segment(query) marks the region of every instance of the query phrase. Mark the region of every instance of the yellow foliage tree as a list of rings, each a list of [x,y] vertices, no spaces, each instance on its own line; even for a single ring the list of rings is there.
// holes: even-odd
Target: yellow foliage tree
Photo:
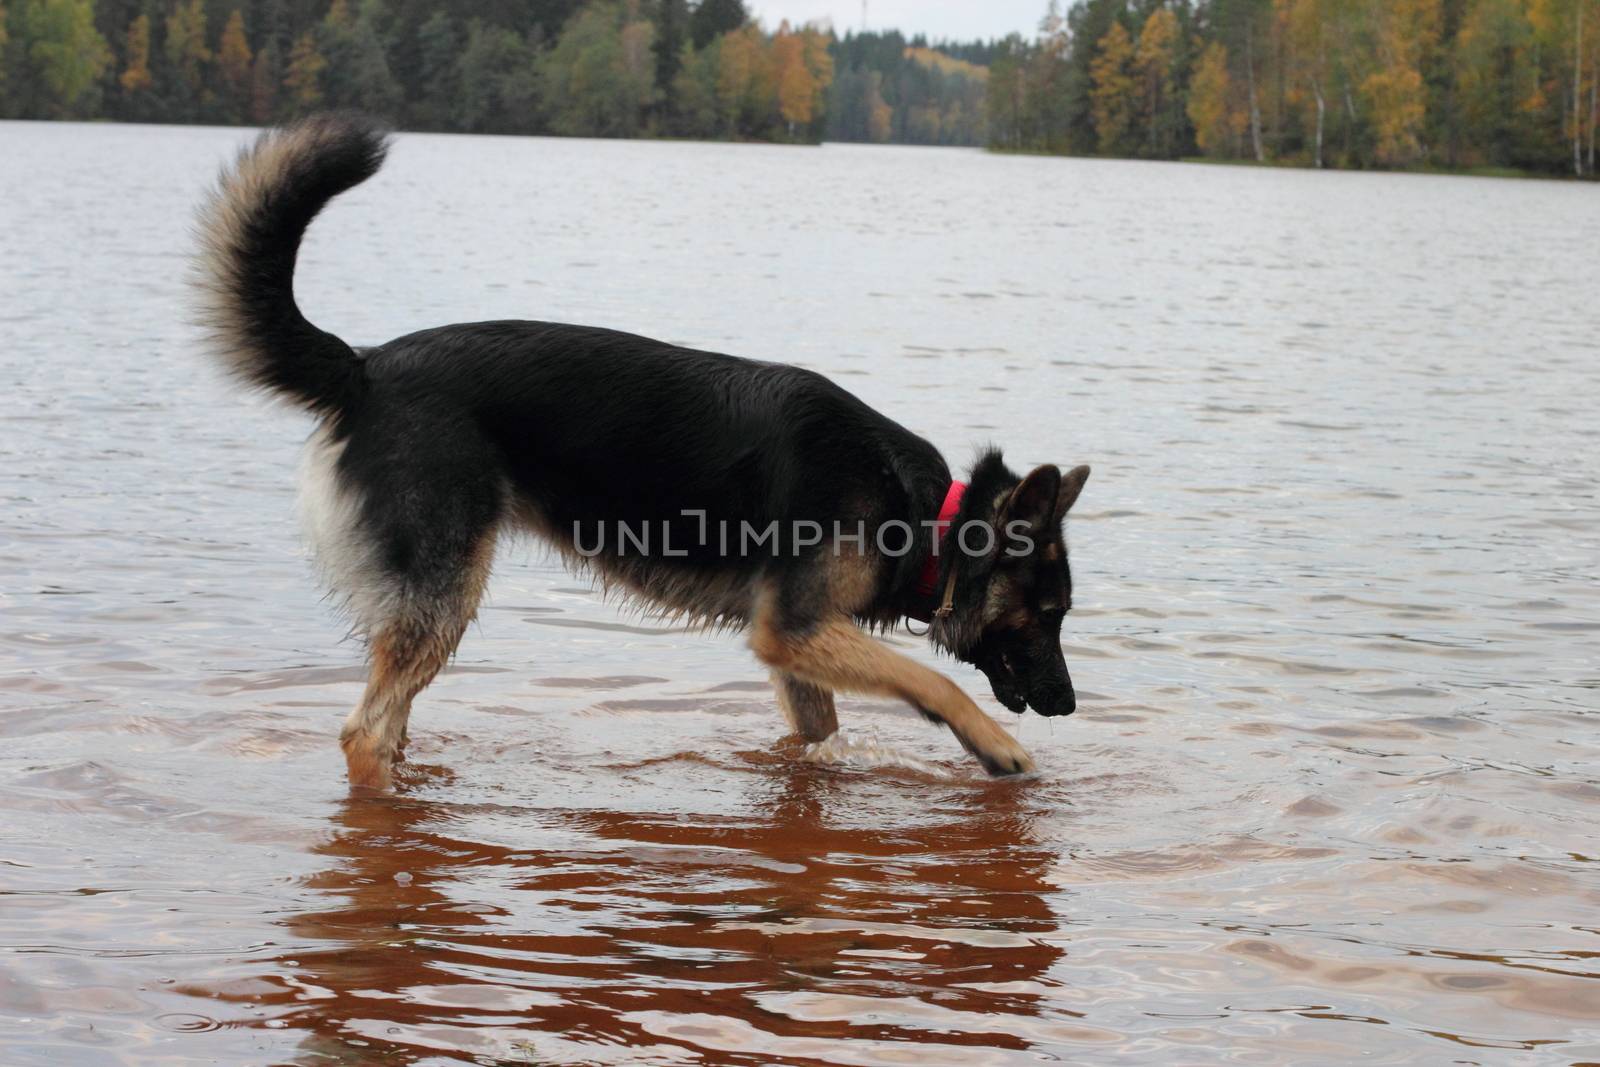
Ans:
[[[235,8],[227,21],[219,44],[217,59],[223,84],[236,102],[243,101],[249,93],[253,57],[245,32],[242,12]]]
[[[1370,74],[1362,83],[1362,94],[1371,108],[1373,125],[1377,138],[1375,151],[1379,161],[1388,164],[1406,164],[1414,161],[1421,153],[1420,131],[1426,114],[1423,80],[1420,71],[1404,64],[1390,64]]]
[[[1209,156],[1223,156],[1231,150],[1236,140],[1239,128],[1233,117],[1232,98],[1234,94],[1228,63],[1228,51],[1222,44],[1213,42],[1204,49],[1197,63],[1191,81],[1186,111],[1194,126],[1197,144]]]
[[[117,80],[125,93],[132,94],[150,89],[153,84],[153,78],[149,69],[150,49],[150,21],[147,15],[141,14],[131,21],[126,32],[126,66]]]
[[[780,28],[771,45],[773,64],[777,72],[779,113],[792,137],[797,125],[806,125],[812,121],[817,90],[816,82],[806,62],[805,43],[798,35],[791,32],[786,21]]]
[[[1140,33],[1134,61],[1144,83],[1143,112],[1142,117],[1148,131],[1152,154],[1162,155],[1171,131],[1166,114],[1175,91],[1177,49],[1181,30],[1177,16],[1168,8],[1160,7],[1150,13]]]
[[[1327,112],[1328,52],[1329,23],[1335,21],[1340,13],[1334,7],[1340,0],[1274,0],[1275,13],[1288,46],[1286,64],[1292,84],[1290,103],[1305,106],[1309,112],[1307,124],[1313,126],[1312,155],[1314,166],[1321,168],[1324,162],[1324,146]],[[1311,90],[1308,96],[1301,87]]]
[[[768,121],[778,92],[778,75],[770,48],[758,25],[751,23],[723,35],[717,45],[718,53],[717,96],[719,112],[730,135],[749,134]]]
[[[1101,152],[1108,154],[1119,154],[1124,151],[1134,116],[1137,85],[1132,70],[1134,55],[1133,41],[1121,22],[1117,20],[1100,40],[1090,66],[1090,87],[1091,115]]]
[[[326,61],[317,49],[313,34],[309,30],[297,39],[291,51],[288,65],[284,78],[284,87],[293,106],[301,112],[313,110],[320,104],[322,97],[320,78],[322,70],[327,66]]]
[[[724,35],[720,40],[716,89],[719,113],[729,133],[736,133],[753,78],[753,74],[759,42],[750,34],[736,30]]]
[[[1394,0],[1372,8],[1375,67],[1361,83],[1361,92],[1370,109],[1376,140],[1375,153],[1378,161],[1392,166],[1415,163],[1423,154],[1422,135],[1426,111],[1426,92],[1422,71],[1430,63],[1439,40],[1441,19],[1440,0]]]

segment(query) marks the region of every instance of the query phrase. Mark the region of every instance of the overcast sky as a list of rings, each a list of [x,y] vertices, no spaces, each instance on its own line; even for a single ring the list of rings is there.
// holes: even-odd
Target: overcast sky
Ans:
[[[932,38],[971,39],[1001,37],[1015,31],[1031,37],[1047,5],[1047,0],[868,0],[867,27],[874,30],[899,29],[909,36],[921,32]],[[771,29],[785,18],[797,24],[825,16],[831,18],[838,33],[862,28],[862,0],[746,0],[747,7]]]

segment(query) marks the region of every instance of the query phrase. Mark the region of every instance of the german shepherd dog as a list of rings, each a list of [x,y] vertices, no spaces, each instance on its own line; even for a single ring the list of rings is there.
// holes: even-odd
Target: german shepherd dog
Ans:
[[[977,460],[962,489],[935,448],[814,371],[699,351],[605,329],[542,322],[492,321],[425,329],[373,348],[356,348],[307,322],[291,287],[302,234],[327,201],[376,174],[387,152],[387,134],[360,116],[324,115],[264,133],[227,168],[201,212],[198,290],[211,349],[237,379],[306,408],[320,420],[305,449],[300,485],[302,513],[322,571],[368,646],[369,680],[340,737],[352,785],[385,789],[403,752],[411,703],[445,665],[475,614],[501,532],[528,531],[554,546],[568,562],[647,609],[706,625],[748,630],[750,648],[773,675],[778,701],[795,733],[815,743],[837,731],[834,691],[896,697],[950,730],[992,776],[1029,772],[1035,765],[1025,750],[953,682],[869,636],[912,618],[926,619],[934,646],[984,671],[1000,704],[1049,716],[1071,714],[1076,702],[1059,639],[1072,588],[1062,525],[1090,471],[1045,465],[1020,478],[991,450]]]

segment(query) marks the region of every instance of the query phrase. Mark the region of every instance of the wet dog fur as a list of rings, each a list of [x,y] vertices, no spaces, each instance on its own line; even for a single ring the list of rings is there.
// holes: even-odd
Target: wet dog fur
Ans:
[[[1031,771],[1029,754],[953,682],[870,636],[932,608],[918,581],[952,472],[935,448],[815,372],[689,349],[611,330],[543,322],[503,321],[447,325],[360,350],[306,321],[293,298],[293,269],[304,230],[329,199],[376,174],[387,148],[384,132],[357,116],[323,115],[265,133],[226,170],[201,212],[198,292],[212,352],[237,379],[310,410],[320,421],[305,450],[299,485],[303,519],[322,571],[368,645],[369,682],[340,735],[353,785],[385,789],[403,749],[411,703],[449,660],[478,607],[502,533],[521,530],[552,544],[572,565],[657,612],[748,631],[752,651],[772,671],[779,703],[795,733],[818,742],[838,729],[832,694],[840,691],[896,697],[949,729],[992,775]],[[927,632],[936,647],[984,671],[998,700],[1011,710],[1070,715],[1076,702],[1060,646],[1061,619],[1072,604],[1063,522],[1089,473],[1046,465],[1020,477],[992,450],[977,459],[956,521],[938,546],[938,588],[950,594]],[[952,543],[960,526],[974,522],[1025,525],[1033,550],[968,555]],[[682,536],[689,511],[730,529],[778,530],[773,541],[730,553],[713,537]],[[595,552],[582,546],[622,526],[680,531],[669,553],[611,540]],[[875,534],[893,521],[911,528],[911,550],[886,554]],[[803,524],[868,533],[864,539],[808,543]]]

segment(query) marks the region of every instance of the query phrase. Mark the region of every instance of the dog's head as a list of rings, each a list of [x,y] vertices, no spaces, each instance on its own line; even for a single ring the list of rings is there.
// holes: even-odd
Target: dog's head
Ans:
[[[951,613],[933,620],[932,636],[946,651],[984,671],[999,702],[1017,714],[1031,708],[1042,716],[1069,715],[1076,709],[1076,698],[1059,640],[1063,619],[1072,606],[1072,581],[1062,523],[1087,482],[1089,467],[1080,465],[1063,475],[1056,465],[1040,466],[1021,479],[1005,468],[997,453],[989,453],[977,465],[956,521],[958,538],[962,524],[970,524],[966,541],[951,542],[956,554],[945,563],[955,574]],[[993,530],[993,545],[983,552],[987,542],[980,531],[983,524]]]

